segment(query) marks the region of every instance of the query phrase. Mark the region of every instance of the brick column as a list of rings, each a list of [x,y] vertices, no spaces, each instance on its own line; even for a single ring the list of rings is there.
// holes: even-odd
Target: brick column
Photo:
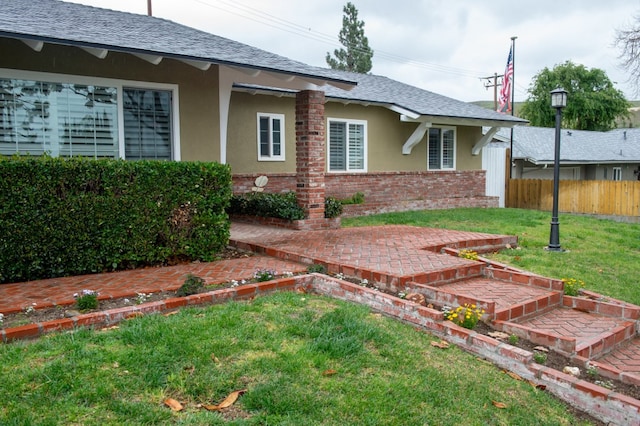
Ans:
[[[325,145],[324,91],[299,91],[296,96],[296,188],[298,203],[304,208],[310,227],[318,229],[322,227],[324,222],[325,174],[325,158],[326,154]]]

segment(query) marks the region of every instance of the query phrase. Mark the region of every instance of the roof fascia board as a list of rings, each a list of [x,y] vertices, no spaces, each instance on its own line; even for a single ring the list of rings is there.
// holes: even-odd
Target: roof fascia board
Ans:
[[[421,122],[425,121],[440,125],[465,126],[503,127],[510,128],[520,124],[524,124],[524,122],[483,119],[452,117],[441,116],[421,115],[416,120],[408,116],[401,116],[401,121],[406,122]]]

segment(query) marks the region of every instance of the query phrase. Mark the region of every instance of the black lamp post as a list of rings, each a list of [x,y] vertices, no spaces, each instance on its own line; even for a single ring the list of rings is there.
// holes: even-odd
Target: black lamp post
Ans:
[[[560,165],[560,145],[562,108],[566,107],[567,101],[567,92],[561,87],[551,91],[551,107],[556,108],[555,127],[555,146],[554,169],[553,202],[553,206],[550,234],[550,241],[547,250],[552,251],[562,251],[559,240],[558,202]]]

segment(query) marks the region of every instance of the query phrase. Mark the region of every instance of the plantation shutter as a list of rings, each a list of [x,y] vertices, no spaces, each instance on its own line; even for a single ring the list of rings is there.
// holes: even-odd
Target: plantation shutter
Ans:
[[[349,170],[364,170],[364,126],[361,124],[349,124]]]
[[[346,158],[347,152],[346,147],[347,139],[346,134],[347,128],[346,123],[332,121],[329,125],[329,166],[330,170],[345,171],[347,165]]]
[[[450,129],[442,131],[442,168],[447,169],[454,169],[454,150],[455,146],[454,141],[454,131]]]
[[[123,104],[125,143],[125,158],[129,160],[146,159],[172,160],[172,130],[171,126],[172,116],[171,108],[172,96],[170,91],[125,88],[123,92],[124,96]]]
[[[428,169],[441,169],[441,147],[440,140],[441,130],[437,128],[430,128],[428,135]]]
[[[117,129],[117,92],[115,88],[79,85],[64,85],[56,97],[57,125],[59,132],[59,155],[64,157],[77,156],[83,156],[97,158],[118,158]]]

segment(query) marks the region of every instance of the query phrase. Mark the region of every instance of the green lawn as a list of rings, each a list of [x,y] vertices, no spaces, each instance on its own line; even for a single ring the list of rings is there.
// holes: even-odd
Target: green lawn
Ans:
[[[185,309],[172,316],[152,315],[123,322],[118,329],[103,331],[80,330],[70,333],[48,335],[36,341],[0,345],[0,425],[393,425],[570,425],[587,424],[573,417],[563,404],[525,382],[517,381],[490,364],[453,347],[442,350],[429,345],[434,338],[407,325],[370,312],[367,308],[316,296],[294,293],[282,293],[231,304]],[[197,404],[215,404],[239,389],[246,389],[226,417],[198,408]],[[162,403],[169,396],[186,406],[182,412],[173,412]],[[495,407],[494,402],[504,404],[504,408]]]
[[[559,215],[560,243],[566,253],[550,252],[543,250],[549,243],[551,213],[521,209],[455,209],[444,210],[392,213],[356,218],[343,218],[343,226],[359,226],[389,224],[399,224],[513,235],[518,237],[520,250],[505,250],[487,257],[535,273],[554,278],[574,278],[584,280],[587,289],[615,298],[640,305],[640,286],[636,277],[640,277],[640,224],[632,224],[575,215]]]

